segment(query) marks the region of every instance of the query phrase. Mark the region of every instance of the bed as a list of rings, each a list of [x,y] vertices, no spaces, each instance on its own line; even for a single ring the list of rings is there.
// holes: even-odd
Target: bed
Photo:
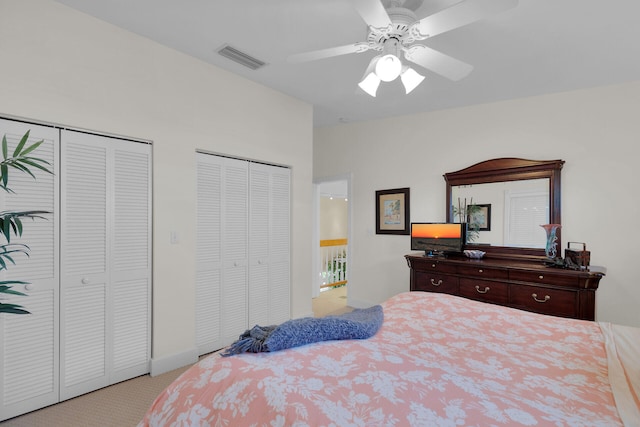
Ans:
[[[384,322],[373,338],[362,340],[327,341],[271,353],[245,353],[224,358],[217,353],[204,358],[179,377],[158,396],[144,417],[139,426],[479,426],[640,426],[640,329],[610,324],[547,316],[437,293],[407,292],[392,297],[383,304]]]

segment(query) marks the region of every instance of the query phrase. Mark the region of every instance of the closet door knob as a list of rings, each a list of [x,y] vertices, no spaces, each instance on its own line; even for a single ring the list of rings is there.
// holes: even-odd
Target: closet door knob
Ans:
[[[82,278],[81,281],[82,284],[88,284],[90,283],[89,279],[85,278]]]
[[[33,284],[29,283],[28,282],[25,286],[25,290],[30,291],[34,290],[35,288],[35,286]]]

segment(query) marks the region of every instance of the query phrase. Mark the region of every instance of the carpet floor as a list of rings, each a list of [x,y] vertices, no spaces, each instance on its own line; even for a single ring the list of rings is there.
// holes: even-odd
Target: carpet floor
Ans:
[[[188,368],[188,366],[153,377],[146,375],[129,380],[29,413],[0,423],[0,427],[135,427],[154,400],[164,388]]]

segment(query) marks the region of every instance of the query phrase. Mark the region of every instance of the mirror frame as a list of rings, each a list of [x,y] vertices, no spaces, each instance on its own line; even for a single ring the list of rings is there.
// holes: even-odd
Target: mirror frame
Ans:
[[[453,213],[451,195],[454,186],[486,183],[549,178],[549,223],[561,224],[561,170],[565,162],[561,160],[532,160],[517,158],[497,158],[477,163],[462,170],[443,174],[446,182],[446,214],[447,222],[453,222]],[[490,257],[515,258],[545,258],[545,248],[527,248],[468,244],[464,247],[473,250],[482,250]],[[558,248],[562,248],[561,239],[561,229],[559,229],[557,235]]]

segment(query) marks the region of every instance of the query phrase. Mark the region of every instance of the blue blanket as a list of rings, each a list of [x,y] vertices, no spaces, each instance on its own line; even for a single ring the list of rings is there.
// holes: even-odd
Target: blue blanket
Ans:
[[[366,339],[376,334],[383,321],[383,311],[380,304],[366,309],[356,309],[351,312],[340,315],[328,316],[320,318],[309,317],[290,320],[279,325],[267,326],[261,326],[257,325],[243,333],[236,342],[222,352],[222,357],[247,352],[272,352],[304,345],[320,341],[354,339]]]

